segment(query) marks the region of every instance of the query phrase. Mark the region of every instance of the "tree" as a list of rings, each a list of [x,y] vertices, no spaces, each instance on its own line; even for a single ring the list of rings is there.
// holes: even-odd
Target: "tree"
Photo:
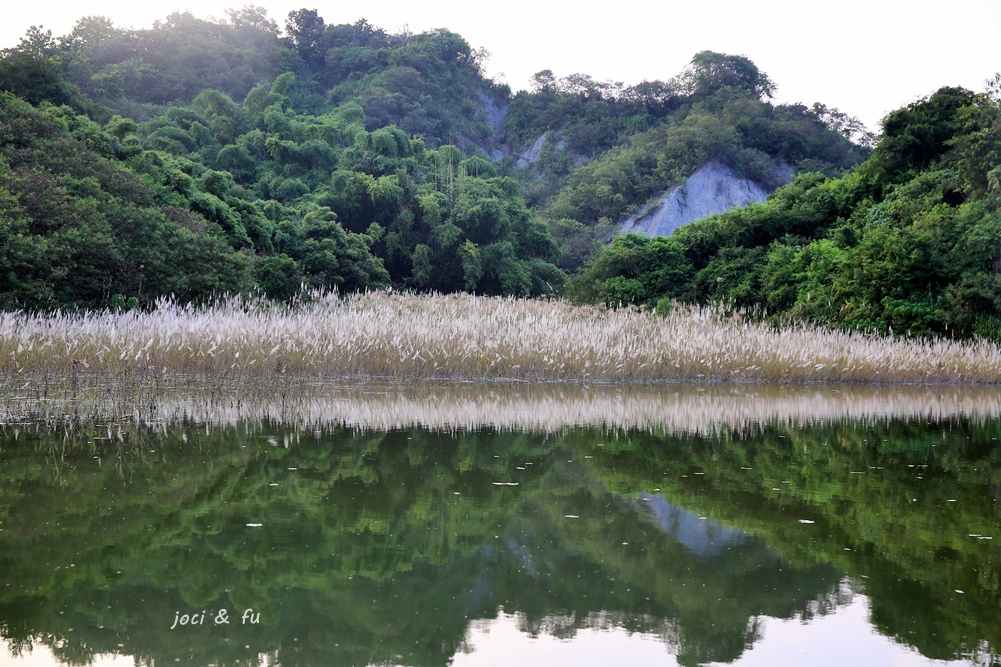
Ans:
[[[883,121],[883,133],[870,163],[865,170],[880,186],[903,182],[920,169],[930,166],[948,151],[949,143],[962,129],[964,118],[960,111],[971,104],[976,96],[970,91],[957,87],[943,87],[929,97],[892,112]]]
[[[681,77],[689,95],[699,99],[708,97],[723,87],[730,87],[751,93],[757,98],[771,98],[775,90],[775,85],[764,72],[760,71],[747,56],[733,56],[704,50],[694,56],[688,69]]]
[[[83,103],[77,91],[64,80],[58,60],[54,57],[49,57],[31,50],[16,50],[5,55],[0,61],[0,90],[6,90],[33,104],[38,104],[44,100],[57,105],[69,104],[81,109]]]
[[[238,28],[251,28],[257,30],[263,31],[277,35],[279,30],[276,22],[268,16],[267,8],[251,5],[246,5],[240,9],[228,9],[226,12],[232,25]]]
[[[118,35],[118,30],[110,19],[104,16],[95,15],[84,17],[78,20],[69,34],[59,40],[62,47],[73,51],[78,51],[97,46],[110,41]]]
[[[32,25],[21,39],[18,45],[13,51],[30,54],[41,57],[53,56],[56,52],[56,43],[53,37],[51,30],[43,30],[44,26],[38,26]]]
[[[322,67],[324,61],[323,40],[325,29],[324,21],[315,9],[299,9],[289,13],[286,23],[286,30],[288,37],[302,59],[310,68],[315,69]]]
[[[532,85],[531,89],[533,93],[544,93],[555,92],[557,83],[556,77],[551,70],[547,69],[535,73],[532,77]]]

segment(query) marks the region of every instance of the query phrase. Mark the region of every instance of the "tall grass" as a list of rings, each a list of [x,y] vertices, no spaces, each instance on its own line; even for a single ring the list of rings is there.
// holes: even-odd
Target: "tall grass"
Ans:
[[[607,310],[564,303],[457,295],[429,296],[376,292],[345,297],[318,295],[291,308],[233,298],[200,308],[162,300],[149,312],[56,314],[0,313],[0,378],[8,391],[65,392],[93,386],[134,396],[140,389],[188,383],[208,384],[221,390],[262,385],[280,393],[310,379],[373,378],[411,382],[432,380],[591,383],[658,383],[691,381],[877,382],[882,383],[998,383],[1001,379],[1001,349],[987,341],[911,340],[800,327],[778,331],[706,308],[677,307],[666,317],[634,310]]]

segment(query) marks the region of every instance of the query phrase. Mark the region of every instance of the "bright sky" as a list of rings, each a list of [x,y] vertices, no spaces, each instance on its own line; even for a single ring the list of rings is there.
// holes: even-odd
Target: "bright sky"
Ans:
[[[855,116],[875,130],[884,114],[949,84],[982,92],[984,81],[1001,70],[1001,0],[911,0],[843,0],[820,2],[797,0],[716,0],[712,2],[628,0],[597,4],[547,2],[543,0],[507,0],[491,4],[461,0],[387,0],[369,3],[326,0],[257,0],[281,26],[290,10],[315,7],[327,23],[352,23],[362,18],[392,33],[407,27],[416,32],[442,27],[460,34],[474,47],[489,50],[488,74],[518,89],[527,88],[532,73],[548,68],[559,76],[580,72],[598,79],[634,84],[644,80],[667,79],[681,71],[695,53],[704,50],[747,56],[777,84],[777,102],[824,103]],[[15,46],[29,26],[41,24],[58,36],[68,33],[77,19],[86,15],[108,15],[118,27],[144,28],[175,10],[188,11],[199,17],[225,17],[225,9],[250,4],[240,0],[39,0],[6,2],[0,27],[0,47]]]

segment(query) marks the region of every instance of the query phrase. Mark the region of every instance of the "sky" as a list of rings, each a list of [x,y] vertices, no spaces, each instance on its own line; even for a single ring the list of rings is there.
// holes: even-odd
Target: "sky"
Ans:
[[[582,72],[598,80],[634,84],[645,80],[668,79],[679,73],[697,52],[707,50],[748,57],[777,84],[776,102],[824,103],[860,119],[875,132],[886,113],[928,95],[946,84],[982,92],[985,80],[1001,70],[1001,0],[910,0],[845,0],[831,1],[775,0],[653,1],[627,0],[596,4],[511,0],[493,4],[452,0],[345,2],[326,0],[256,0],[281,26],[291,9],[317,9],[327,24],[352,23],[363,18],[389,32],[448,29],[463,36],[475,48],[488,50],[487,74],[516,90],[528,88],[533,73],[549,68],[559,77]],[[250,4],[241,0],[39,0],[7,2],[0,23],[0,48],[14,46],[31,25],[41,25],[57,36],[67,34],[78,19],[89,14],[110,17],[117,27],[146,28],[174,11],[189,11],[199,18],[225,18],[225,9]]]

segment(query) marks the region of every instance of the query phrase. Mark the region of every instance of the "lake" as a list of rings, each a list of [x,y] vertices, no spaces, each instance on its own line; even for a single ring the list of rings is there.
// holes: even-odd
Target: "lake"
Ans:
[[[1001,389],[950,387],[720,385],[637,388],[500,385],[310,386],[298,399],[170,395],[125,415],[102,410],[99,403],[38,401],[30,410],[7,408],[0,426],[0,664],[9,665],[617,665],[999,665],[1001,657]]]

